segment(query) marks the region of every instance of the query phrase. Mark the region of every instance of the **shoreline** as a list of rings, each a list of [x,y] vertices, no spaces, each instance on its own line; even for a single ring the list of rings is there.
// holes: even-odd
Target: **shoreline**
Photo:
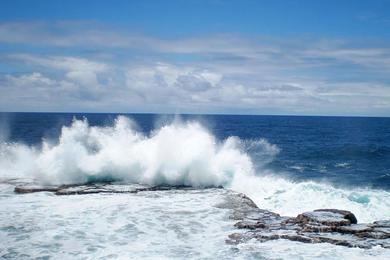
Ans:
[[[390,249],[390,220],[379,220],[372,223],[359,223],[354,214],[346,209],[319,209],[308,212],[304,212],[295,217],[282,216],[274,212],[259,208],[251,199],[244,194],[218,187],[203,188],[205,189],[223,189],[226,193],[226,202],[216,206],[218,207],[233,210],[229,218],[236,221],[234,227],[245,232],[231,233],[226,240],[226,244],[235,244],[244,243],[252,239],[256,239],[260,243],[272,240],[283,239],[305,243],[328,243],[341,246],[362,248],[367,249],[377,246]],[[50,192],[59,196],[75,195],[98,194],[111,194],[124,193],[135,194],[141,192],[166,191],[169,190],[202,190],[202,189],[185,186],[151,186],[136,184],[91,183],[93,184],[48,186],[31,185],[25,185],[15,186],[14,192],[17,194],[24,194],[40,192]]]

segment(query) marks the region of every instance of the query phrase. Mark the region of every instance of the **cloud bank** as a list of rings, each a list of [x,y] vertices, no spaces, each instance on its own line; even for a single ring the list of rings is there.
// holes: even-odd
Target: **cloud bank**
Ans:
[[[272,114],[368,115],[390,116],[390,49],[386,41],[353,41],[349,39],[307,39],[297,38],[279,39],[253,35],[218,34],[187,38],[162,38],[137,34],[118,28],[110,28],[103,24],[79,21],[50,23],[40,22],[0,23],[0,111],[58,111],[199,113]]]

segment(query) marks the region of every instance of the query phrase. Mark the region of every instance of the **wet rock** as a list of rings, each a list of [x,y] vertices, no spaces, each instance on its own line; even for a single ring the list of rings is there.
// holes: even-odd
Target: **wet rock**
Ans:
[[[308,243],[313,243],[313,239],[309,237],[297,234],[290,235],[286,234],[282,235],[280,235],[280,238],[284,239],[288,239],[288,240],[301,242]]]
[[[351,212],[342,210],[330,209],[322,209],[309,212],[305,212],[298,215],[295,219],[296,222],[304,225],[311,223],[319,224],[327,226],[343,226],[351,224],[356,224],[357,222],[356,218]]]
[[[333,209],[318,209],[313,211],[318,212],[331,212],[331,213],[343,215],[344,219],[345,219],[349,220],[351,224],[357,224],[357,219],[353,213],[349,211],[345,210]]]
[[[19,186],[15,187],[14,192],[17,193],[23,194],[25,193],[44,192],[55,192],[60,188],[57,186],[41,186],[28,185],[24,186]]]
[[[336,209],[320,209],[300,214],[296,217],[287,217],[265,210],[260,209],[247,197],[239,194],[231,193],[227,198],[227,202],[221,206],[232,209],[231,218],[239,221],[234,226],[247,232],[235,233],[229,236],[226,242],[231,244],[244,243],[249,240],[254,239],[260,242],[279,239],[284,239],[306,243],[330,243],[336,245],[351,247],[368,248],[375,246],[381,246],[385,248],[390,248],[390,220],[377,221],[370,224],[357,224],[357,220],[353,213],[349,211]]]
[[[110,193],[135,193],[143,191],[157,191],[177,189],[183,190],[184,189],[188,189],[193,190],[193,187],[185,186],[151,186],[139,184],[132,184],[110,183],[94,183],[90,184],[81,184],[69,185],[49,186],[31,185],[31,184],[16,186],[13,191],[20,194],[40,192],[51,192],[57,195],[83,195],[87,194]]]
[[[241,236],[243,235],[240,233],[234,233],[229,235],[227,240],[226,241],[227,244],[235,245],[241,243],[246,242],[247,240],[245,236]]]
[[[390,227],[390,220],[382,220],[378,221],[373,222],[373,224],[372,225],[376,227],[388,227],[386,228]]]
[[[386,227],[374,227],[374,230],[377,231],[385,233],[386,235],[390,235],[390,226]]]
[[[108,193],[136,193],[140,191],[144,191],[150,189],[151,187],[136,184],[128,185],[121,185],[105,184],[103,185],[95,184],[93,185],[85,185],[70,187],[61,188],[54,193],[57,195],[78,195],[85,194]]]
[[[374,229],[367,224],[352,224],[354,225],[342,226],[337,228],[336,230],[341,233],[345,233],[354,234],[359,233],[370,232]]]
[[[265,228],[265,224],[261,222],[257,221],[239,221],[241,222],[237,222],[234,226],[240,229],[250,229]]]
[[[86,185],[70,185],[50,186],[24,185],[15,187],[14,192],[22,194],[28,193],[43,192],[51,192],[57,195],[80,195],[85,194],[108,193],[136,193],[142,191],[153,190],[157,190],[157,188],[144,185],[134,184],[125,185],[115,184],[90,184]]]

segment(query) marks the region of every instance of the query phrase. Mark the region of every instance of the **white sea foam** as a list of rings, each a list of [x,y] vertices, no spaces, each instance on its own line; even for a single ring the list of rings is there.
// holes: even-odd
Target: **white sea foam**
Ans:
[[[291,241],[282,239],[280,240],[276,240],[268,241],[264,243],[260,243],[256,240],[252,240],[246,243],[242,243],[238,247],[241,253],[241,259],[287,259],[291,260],[312,259],[324,259],[328,260],[351,259],[356,260],[379,259],[389,259],[390,255],[390,250],[379,246],[371,249],[351,248],[326,243],[312,244]]]
[[[195,190],[191,191],[178,190],[143,192],[136,194],[117,194],[113,196],[107,196],[100,194],[93,194],[81,196],[56,196],[46,193],[37,193],[24,196],[13,196],[12,188],[0,183],[0,204],[2,208],[0,212],[0,259],[136,259],[186,259],[190,258],[201,259],[226,259],[231,257],[232,251],[225,241],[229,234],[234,232],[234,221],[227,217],[228,210],[218,208],[213,206],[224,201],[226,196],[222,189]]]
[[[0,258],[11,259],[33,259],[37,258],[70,259],[197,259],[389,259],[390,250],[379,247],[369,249],[351,248],[324,243],[320,244],[309,244],[284,240],[278,240],[261,243],[255,240],[235,246],[226,244],[225,239],[234,232],[243,232],[234,228],[235,220],[229,219],[230,211],[216,206],[226,200],[226,191],[219,189],[195,190],[176,190],[145,192],[134,194],[117,194],[113,195],[91,194],[80,196],[56,196],[49,193],[38,193],[15,196],[11,185],[0,184],[0,241]]]
[[[74,120],[71,126],[63,127],[59,139],[53,142],[44,140],[41,148],[31,147],[21,144],[3,144],[0,149],[0,178],[30,178],[40,182],[53,184],[80,183],[95,181],[116,180],[155,185],[165,184],[172,185],[188,185],[196,187],[217,186],[221,185],[249,195],[260,207],[288,215],[295,215],[303,211],[330,207],[350,210],[355,213],[360,222],[389,218],[390,212],[390,193],[382,190],[335,188],[330,185],[312,182],[304,182],[296,183],[276,176],[264,166],[278,154],[279,149],[263,139],[253,140],[241,140],[236,137],[230,137],[225,140],[218,140],[199,123],[193,122],[165,124],[148,135],[137,130],[135,123],[125,117],[118,117],[112,127],[91,127],[86,120]]]
[[[221,143],[203,127],[199,123],[191,122],[183,124],[177,123],[163,126],[147,136],[135,130],[134,123],[125,117],[118,117],[113,127],[89,127],[87,120],[74,120],[70,127],[63,127],[58,141],[53,144],[47,141],[43,141],[42,149],[30,148],[20,144],[6,145],[2,147],[1,171],[3,176],[11,175],[29,177],[49,184],[78,183],[110,179],[156,185],[160,184],[179,185],[188,185],[198,187],[225,185],[229,184],[236,175],[243,175],[252,174],[252,163],[250,157],[240,149],[242,144],[238,138],[232,137]]]
[[[294,182],[281,178],[273,176],[257,176],[238,180],[231,185],[232,189],[243,192],[253,199],[259,207],[271,210],[279,213],[283,215],[295,216],[301,212],[322,208],[333,208],[349,210],[355,214],[360,223],[369,222],[381,219],[389,219],[390,215],[390,193],[382,190],[378,190],[355,188],[336,188],[331,185],[313,182]]]

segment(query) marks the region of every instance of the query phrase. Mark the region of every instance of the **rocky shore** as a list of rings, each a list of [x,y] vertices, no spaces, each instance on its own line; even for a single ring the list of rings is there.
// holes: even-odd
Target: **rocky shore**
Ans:
[[[235,225],[239,232],[229,235],[226,241],[229,244],[236,244],[243,243],[249,240],[255,239],[260,242],[279,239],[284,239],[306,243],[329,243],[337,245],[350,247],[369,248],[376,246],[380,246],[386,248],[390,248],[390,220],[383,220],[370,223],[358,224],[358,221],[352,212],[346,210],[332,209],[320,209],[300,214],[295,217],[280,216],[279,214],[266,210],[258,208],[254,202],[245,195],[231,191],[226,191],[226,201],[216,206],[220,208],[229,209],[231,213],[230,218],[237,221]],[[134,184],[129,185],[115,184],[89,184],[87,185],[69,185],[53,186],[23,185],[15,187],[15,193],[23,194],[37,192],[51,192],[57,195],[76,195],[102,193],[135,193],[147,191],[178,189],[192,189],[194,188],[181,186],[182,187],[150,186]]]
[[[300,214],[295,217],[280,216],[279,214],[258,208],[254,202],[243,194],[235,193],[230,193],[226,205],[220,206],[232,208],[233,212],[231,218],[238,221],[235,225],[238,229],[242,229],[245,232],[238,232],[230,235],[226,242],[232,244],[242,243],[252,239],[256,239],[260,242],[279,239],[284,239],[306,243],[329,243],[342,246],[365,248],[367,249],[376,246],[381,246],[385,248],[390,248],[390,220],[384,220],[367,223],[359,224],[354,214],[349,211],[334,209],[320,209]]]

